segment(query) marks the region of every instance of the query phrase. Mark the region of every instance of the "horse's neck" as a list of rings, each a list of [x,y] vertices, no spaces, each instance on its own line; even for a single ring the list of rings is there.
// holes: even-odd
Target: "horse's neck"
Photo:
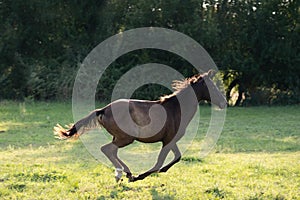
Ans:
[[[180,100],[182,100],[182,102],[184,102],[190,105],[191,106],[196,106],[201,99],[199,97],[200,95],[196,93],[196,90],[191,86],[187,86],[189,87],[185,88],[177,94],[176,93],[176,97]]]
[[[168,97],[168,98],[163,101],[163,104],[168,105],[181,107],[181,110],[187,110],[196,109],[200,100],[194,90],[191,86],[187,86],[189,87],[183,89],[176,94],[176,95]]]
[[[186,87],[185,89],[184,89],[176,94],[176,95],[169,99],[168,100],[171,105],[182,112],[182,114],[187,115],[193,115],[197,108],[198,104],[197,98],[192,88],[187,89]]]

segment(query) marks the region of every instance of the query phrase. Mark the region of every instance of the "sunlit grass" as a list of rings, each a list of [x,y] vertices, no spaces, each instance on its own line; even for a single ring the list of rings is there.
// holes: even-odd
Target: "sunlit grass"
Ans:
[[[276,107],[228,108],[226,122],[220,138],[211,154],[207,157],[199,159],[199,146],[210,120],[210,108],[205,106],[201,110],[201,121],[198,135],[189,150],[183,155],[183,159],[166,173],[162,174],[155,174],[140,182],[130,183],[124,178],[123,182],[116,184],[114,178],[114,168],[98,163],[87,150],[81,141],[60,141],[53,138],[52,129],[56,123],[69,124],[72,120],[71,105],[64,103],[50,103],[40,102],[34,103],[0,102],[0,199],[140,199],[297,199],[300,195],[300,124],[300,106]],[[160,143],[153,146],[135,144],[127,149],[146,152],[160,148]]]

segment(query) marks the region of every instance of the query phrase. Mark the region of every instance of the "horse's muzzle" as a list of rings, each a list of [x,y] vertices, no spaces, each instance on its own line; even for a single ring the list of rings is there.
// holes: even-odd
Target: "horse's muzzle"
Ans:
[[[228,101],[223,101],[225,102],[221,102],[219,105],[219,108],[222,109],[226,108],[228,103],[226,102]]]

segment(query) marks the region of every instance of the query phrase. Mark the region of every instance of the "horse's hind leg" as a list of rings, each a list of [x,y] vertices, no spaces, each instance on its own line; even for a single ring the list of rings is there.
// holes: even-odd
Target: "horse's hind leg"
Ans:
[[[133,177],[131,172],[127,165],[120,159],[117,157],[117,158],[119,162],[123,167],[125,174],[126,172],[126,177],[127,177],[129,182],[133,180]]]
[[[121,164],[119,162],[116,156],[117,154],[118,146],[114,145],[112,142],[101,147],[101,150],[112,163],[115,166],[116,170],[116,175],[115,177],[117,182],[121,179],[123,168]]]
[[[171,149],[174,154],[174,159],[167,165],[159,170],[159,172],[165,172],[175,164],[180,161],[181,157],[181,154],[177,145],[176,143],[172,148],[173,149]]]
[[[110,143],[101,147],[101,150],[112,163],[115,166],[116,170],[116,175],[115,177],[117,182],[121,179],[123,170],[124,170],[127,175],[126,176],[129,180],[130,182],[132,178],[132,175],[130,171],[130,170],[124,162],[119,159],[117,155],[118,147],[118,146],[112,143]]]

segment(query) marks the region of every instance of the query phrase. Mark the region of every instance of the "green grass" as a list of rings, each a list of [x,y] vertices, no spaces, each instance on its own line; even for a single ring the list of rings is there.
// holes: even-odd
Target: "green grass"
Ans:
[[[80,140],[74,141],[60,141],[53,138],[52,129],[56,123],[65,124],[72,122],[71,103],[53,103],[39,102],[23,103],[3,101],[0,105],[0,199],[250,199],[300,199],[300,106],[270,107],[228,108],[225,125],[220,138],[213,152],[203,159],[197,157],[198,150],[197,146],[201,141],[201,137],[196,137],[190,149],[183,157],[182,161],[163,174],[155,174],[142,181],[131,183],[123,182],[116,184],[114,178],[114,169],[96,161],[86,149]],[[203,106],[201,110],[201,127],[198,134],[203,135],[208,125],[210,118],[210,108]],[[143,145],[143,150],[147,151],[147,146]],[[138,148],[135,143],[131,149]]]

